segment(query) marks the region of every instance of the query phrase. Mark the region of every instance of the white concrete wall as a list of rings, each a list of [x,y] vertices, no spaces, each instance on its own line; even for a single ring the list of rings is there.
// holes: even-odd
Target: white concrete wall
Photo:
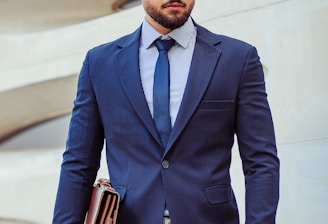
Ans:
[[[327,223],[328,197],[328,166],[326,161],[328,154],[328,87],[328,66],[326,53],[328,49],[328,1],[324,0],[213,0],[198,0],[193,15],[197,22],[216,32],[242,39],[257,46],[265,67],[267,86],[274,119],[281,162],[281,198],[278,211],[277,223],[306,224],[320,224]],[[143,19],[143,7],[137,7],[130,10],[75,26],[44,32],[14,36],[0,36],[0,48],[2,53],[0,57],[0,92],[35,82],[73,74],[78,72],[87,49],[93,46],[113,39],[135,29]],[[60,167],[62,149],[50,149],[45,151],[1,152],[0,161],[0,217],[8,217],[23,218],[41,223],[50,223]],[[233,182],[241,212],[241,220],[244,220],[243,180],[238,154],[235,147],[232,168]],[[101,176],[107,172],[102,170]]]

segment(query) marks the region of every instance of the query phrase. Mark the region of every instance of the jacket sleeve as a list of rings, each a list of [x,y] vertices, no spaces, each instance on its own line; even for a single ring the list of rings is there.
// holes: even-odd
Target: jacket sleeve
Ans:
[[[63,155],[63,160],[61,168],[60,178],[55,206],[53,221],[54,224],[74,223],[79,224],[84,223],[85,216],[87,211],[92,191],[92,187],[95,180],[100,163],[100,158],[104,140],[103,128],[101,122],[95,95],[93,89],[92,83],[89,72],[89,56],[87,55],[80,73],[78,84],[77,95],[74,104],[65,151]]]
[[[252,47],[249,52],[244,69],[240,84],[238,97],[237,110],[236,133],[237,135],[240,154],[242,161],[245,179],[246,199],[246,224],[274,224],[279,196],[279,160],[277,156],[277,151],[276,147],[274,129],[270,109],[268,104],[265,86],[263,70],[256,48]]]

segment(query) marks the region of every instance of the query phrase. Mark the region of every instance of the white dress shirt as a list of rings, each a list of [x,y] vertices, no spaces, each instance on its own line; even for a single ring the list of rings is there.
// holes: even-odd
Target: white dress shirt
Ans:
[[[155,45],[153,44],[155,40],[159,38],[166,39],[172,38],[176,41],[175,45],[169,50],[168,55],[170,66],[170,113],[172,126],[174,125],[182,99],[186,85],[196,41],[196,37],[197,31],[190,17],[187,22],[181,27],[164,36],[158,32],[145,20],[142,25],[142,29],[139,53],[139,63],[142,86],[151,113],[153,116],[153,84],[155,67],[158,55],[158,51]]]

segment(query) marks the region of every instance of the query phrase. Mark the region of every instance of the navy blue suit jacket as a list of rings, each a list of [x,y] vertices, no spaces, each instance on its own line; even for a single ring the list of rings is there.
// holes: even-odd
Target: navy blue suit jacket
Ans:
[[[132,33],[117,40],[97,47],[89,51],[84,62],[79,78],[77,94],[73,110],[66,150],[64,154],[53,222],[57,224],[82,223],[87,210],[93,183],[96,177],[102,148],[105,141],[108,169],[112,185],[121,194],[121,200],[118,224],[161,224],[165,206],[169,209],[172,224],[224,224],[239,223],[237,206],[231,185],[229,171],[231,160],[231,151],[236,133],[245,176],[246,192],[246,223],[253,224],[275,223],[275,215],[278,201],[279,169],[273,126],[265,88],[263,70],[255,48],[241,41],[212,33],[201,26],[197,26],[197,38],[189,76],[179,112],[166,148],[163,149],[144,95],[140,78],[138,54],[141,28]]]

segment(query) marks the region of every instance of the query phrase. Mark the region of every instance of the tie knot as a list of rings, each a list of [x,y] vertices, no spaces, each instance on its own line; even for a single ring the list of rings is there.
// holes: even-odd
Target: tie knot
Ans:
[[[158,38],[155,42],[155,46],[157,47],[158,51],[164,51],[168,52],[170,48],[174,45],[175,41],[172,39],[165,40],[159,39]]]

